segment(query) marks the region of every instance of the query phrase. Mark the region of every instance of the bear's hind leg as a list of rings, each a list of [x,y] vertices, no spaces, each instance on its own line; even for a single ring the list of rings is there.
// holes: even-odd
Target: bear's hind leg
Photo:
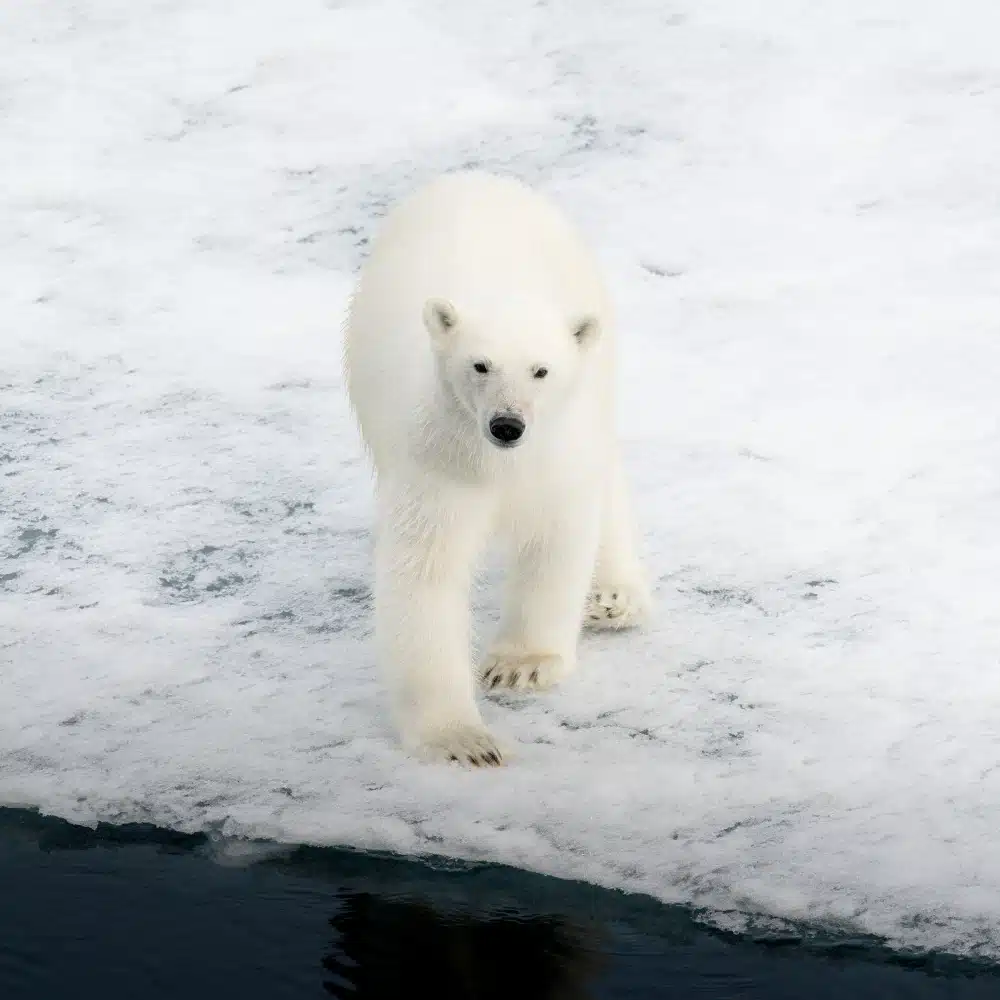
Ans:
[[[624,469],[620,457],[616,454],[605,491],[599,544],[592,586],[587,601],[584,624],[591,629],[622,629],[640,625],[648,614],[651,603],[647,583],[636,551],[635,528]]]

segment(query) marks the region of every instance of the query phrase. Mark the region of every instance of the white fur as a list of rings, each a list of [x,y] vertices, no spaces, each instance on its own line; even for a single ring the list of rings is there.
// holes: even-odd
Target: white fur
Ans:
[[[614,431],[614,320],[601,275],[577,233],[551,203],[517,182],[474,171],[444,175],[398,205],[385,222],[360,277],[348,318],[345,356],[349,393],[376,471],[378,500],[375,571],[376,641],[403,745],[423,755],[474,764],[499,764],[503,753],[480,720],[470,656],[470,588],[477,559],[494,532],[509,542],[512,560],[503,624],[479,674],[487,688],[543,689],[573,672],[581,620],[600,628],[636,624],[648,603]],[[498,414],[524,422],[525,432],[517,447],[501,448],[490,437],[490,421]]]

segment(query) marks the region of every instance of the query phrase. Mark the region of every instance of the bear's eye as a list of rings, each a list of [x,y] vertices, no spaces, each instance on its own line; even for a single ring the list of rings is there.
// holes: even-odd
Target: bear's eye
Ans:
[[[476,372],[480,374],[485,374],[489,372],[489,367],[488,363],[483,361],[479,361],[474,364],[473,367]]]
[[[548,374],[548,369],[544,367],[540,367],[534,370],[534,378],[539,379],[544,379]]]

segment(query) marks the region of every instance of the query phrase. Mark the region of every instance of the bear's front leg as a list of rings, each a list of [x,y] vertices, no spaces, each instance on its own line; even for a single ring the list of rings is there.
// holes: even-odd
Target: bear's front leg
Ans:
[[[481,669],[481,680],[487,691],[545,689],[559,682],[575,669],[579,634],[585,601],[591,582],[599,534],[600,502],[584,489],[583,494],[544,511],[525,511],[514,523],[514,556],[508,579],[506,607],[500,632]]]
[[[375,567],[375,601],[376,643],[389,690],[394,720],[405,748],[426,759],[448,760],[471,766],[495,766],[503,762],[502,750],[483,724],[476,702],[470,651],[470,591],[472,566],[488,527],[488,511],[473,490],[434,484],[423,488],[417,486],[380,490]]]

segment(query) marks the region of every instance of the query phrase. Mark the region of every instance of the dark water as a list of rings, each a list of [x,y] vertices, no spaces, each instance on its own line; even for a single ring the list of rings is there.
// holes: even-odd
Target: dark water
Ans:
[[[992,968],[940,958],[915,961],[891,954],[870,941],[813,938],[760,943],[706,931],[682,908],[663,907],[654,901],[494,866],[447,868],[335,850],[300,849],[240,867],[217,863],[210,840],[144,827],[101,827],[95,832],[21,811],[0,811],[0,999],[9,1000],[63,998],[239,998],[243,1000],[322,997],[392,1000],[426,996],[438,1000],[553,1000],[662,997],[740,999],[1000,998],[1000,973]]]

